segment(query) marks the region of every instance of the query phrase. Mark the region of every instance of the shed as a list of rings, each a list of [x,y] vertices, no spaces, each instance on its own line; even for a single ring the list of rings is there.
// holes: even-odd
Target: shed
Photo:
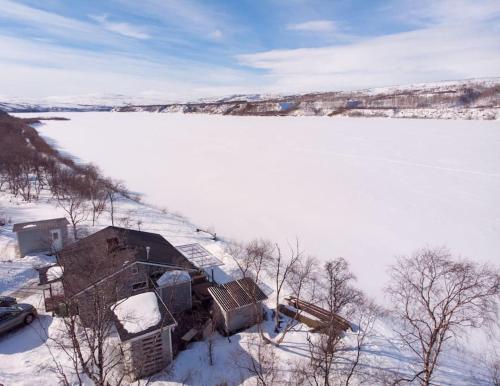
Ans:
[[[244,278],[242,279],[211,287],[207,289],[215,302],[222,316],[221,324],[226,333],[231,334],[254,325],[261,319],[263,310],[262,305],[262,301],[267,299],[267,296],[251,278]]]
[[[69,223],[65,217],[45,220],[13,224],[13,231],[17,233],[18,244],[19,248],[20,256],[23,257],[30,253],[47,252],[57,252],[67,245],[68,241],[68,233],[67,226]]]
[[[192,308],[191,277],[187,271],[177,270],[165,271],[157,281],[158,291],[163,301],[171,312],[175,314]]]
[[[115,325],[120,339],[124,357],[123,362],[124,376],[131,382],[143,377],[151,375],[165,368],[173,359],[171,332],[176,323],[169,311],[154,292],[145,292],[128,298],[117,303],[112,307],[116,320]]]

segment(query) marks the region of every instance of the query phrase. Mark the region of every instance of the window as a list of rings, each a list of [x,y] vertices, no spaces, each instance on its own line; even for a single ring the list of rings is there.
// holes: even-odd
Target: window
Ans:
[[[145,281],[143,282],[139,282],[132,285],[132,290],[134,291],[138,291],[143,289],[146,288],[147,284]]]
[[[107,247],[108,253],[111,253],[117,251],[119,248],[119,241],[117,237],[113,237],[106,240],[107,242]]]
[[[59,233],[57,232],[52,232],[52,239],[54,240],[58,240],[59,238]]]

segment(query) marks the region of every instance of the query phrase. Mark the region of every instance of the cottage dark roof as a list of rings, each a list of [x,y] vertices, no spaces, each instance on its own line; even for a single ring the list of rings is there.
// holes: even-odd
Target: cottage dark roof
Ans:
[[[63,217],[64,218],[59,218],[51,219],[36,221],[22,223],[18,223],[13,225],[13,231],[15,232],[28,231],[45,229],[62,227],[63,226],[67,226],[69,223],[67,219]]]
[[[220,306],[226,311],[232,310],[267,299],[267,296],[251,278],[244,278],[242,279],[215,286],[208,288],[209,293]]]
[[[114,313],[115,325],[116,329],[122,342],[130,340],[166,327],[175,325],[176,322],[169,310],[161,300],[155,292],[158,303],[158,308],[161,315],[161,319],[159,323],[144,330],[139,332],[133,333],[128,332],[124,327],[115,314]]]
[[[188,270],[195,269],[194,265],[163,237],[158,234],[109,226],[63,249],[60,253],[60,263],[64,268],[63,280],[69,296],[73,295],[107,277],[121,270],[125,267],[135,262],[149,263],[156,264]],[[146,247],[149,247],[149,258]]]

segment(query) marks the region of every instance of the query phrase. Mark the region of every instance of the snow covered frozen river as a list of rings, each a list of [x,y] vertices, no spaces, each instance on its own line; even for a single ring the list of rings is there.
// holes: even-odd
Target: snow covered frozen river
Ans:
[[[397,255],[411,254],[415,249],[425,246],[447,246],[453,253],[486,261],[500,263],[500,121],[454,121],[308,117],[250,117],[140,113],[50,113],[44,115],[69,117],[71,121],[48,121],[38,129],[43,135],[52,139],[64,150],[84,161],[98,164],[107,175],[124,181],[131,190],[143,193],[145,201],[185,215],[201,227],[213,226],[220,236],[241,239],[264,237],[284,243],[298,238],[303,249],[322,259],[343,256],[350,261],[362,288],[376,295],[385,284],[387,267]]]

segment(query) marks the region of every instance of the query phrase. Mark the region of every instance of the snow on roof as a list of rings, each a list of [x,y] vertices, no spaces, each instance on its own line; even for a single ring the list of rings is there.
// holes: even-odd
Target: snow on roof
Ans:
[[[224,265],[221,261],[199,244],[197,242],[192,244],[182,245],[176,247],[187,259],[197,267],[202,269],[212,267]]]
[[[59,266],[52,266],[54,267],[50,267],[47,271],[47,280],[50,281],[56,280],[62,277],[63,275],[63,267]]]
[[[34,221],[22,223],[18,223],[13,225],[13,232],[19,232],[25,230],[39,229],[56,228],[60,227],[65,226],[69,223],[67,219],[63,217],[64,218],[57,218],[44,220]]]
[[[148,329],[159,323],[161,319],[161,315],[155,293],[151,292],[147,292],[141,294],[135,295],[128,298],[115,304],[113,311],[125,330],[130,333],[137,333]]]
[[[61,281],[58,281],[50,284],[52,290],[52,294],[55,295],[64,295],[64,288]]]
[[[157,285],[161,287],[161,286],[165,286],[183,283],[191,281],[191,277],[187,271],[177,270],[174,270],[170,271],[166,271],[157,281]]]

